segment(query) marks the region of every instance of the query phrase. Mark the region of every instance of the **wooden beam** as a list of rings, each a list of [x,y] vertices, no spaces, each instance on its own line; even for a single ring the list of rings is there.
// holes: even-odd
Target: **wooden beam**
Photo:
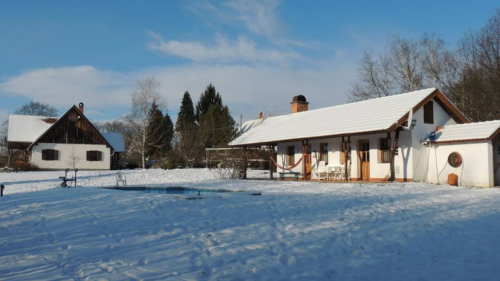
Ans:
[[[302,164],[303,180],[306,181],[307,179],[307,174],[306,159],[308,147],[308,140],[302,140]],[[310,159],[309,160],[310,162]]]
[[[391,137],[390,132],[387,132],[389,145],[390,145],[390,181],[395,181],[396,177],[395,172],[395,159],[396,149],[398,149],[398,144],[399,136],[401,129],[397,129],[395,134],[395,138],[393,142],[391,142]]]
[[[269,147],[270,158],[272,158],[270,159],[269,163],[270,175],[270,179],[273,179],[273,171],[274,173],[273,165],[273,161],[272,161],[270,160],[275,158],[274,157],[274,147],[275,146],[271,145]]]
[[[348,181],[349,179],[348,174],[349,176],[348,165],[348,161],[350,157],[351,145],[350,136],[347,136],[347,144],[346,142],[343,146],[345,150],[344,152],[345,158],[344,164],[345,166],[345,180]],[[344,137],[342,137],[342,142],[344,142]]]

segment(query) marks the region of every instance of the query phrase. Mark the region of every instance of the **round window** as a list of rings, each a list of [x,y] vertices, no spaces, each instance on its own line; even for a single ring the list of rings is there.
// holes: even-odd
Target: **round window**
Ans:
[[[458,152],[454,152],[449,155],[448,160],[449,165],[455,168],[457,168],[462,164],[462,160],[461,156]]]

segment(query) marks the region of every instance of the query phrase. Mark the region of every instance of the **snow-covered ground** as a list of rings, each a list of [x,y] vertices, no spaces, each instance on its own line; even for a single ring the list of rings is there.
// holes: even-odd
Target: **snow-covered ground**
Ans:
[[[500,280],[500,189],[471,189],[413,183],[403,184],[349,184],[258,181],[227,181],[218,179],[217,173],[203,169],[167,171],[155,170],[126,172],[128,183],[213,188],[261,190],[262,196],[239,195],[205,196],[203,200],[188,200],[171,195],[101,189],[96,187],[115,185],[114,171],[82,172],[78,185],[86,188],[58,188],[60,172],[39,172],[0,174],[0,181],[7,184],[6,197],[0,198],[0,280],[296,280]],[[263,173],[252,173],[257,178]]]

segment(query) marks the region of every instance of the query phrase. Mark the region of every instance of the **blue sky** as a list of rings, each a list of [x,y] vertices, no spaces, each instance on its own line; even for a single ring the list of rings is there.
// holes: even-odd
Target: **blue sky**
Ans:
[[[128,112],[130,104],[130,92],[136,80],[148,76],[155,76],[162,84],[161,91],[167,101],[167,110],[175,119],[184,90],[190,91],[195,102],[208,83],[213,83],[236,118],[242,113],[245,120],[256,118],[259,110],[271,115],[288,113],[292,96],[303,93],[310,103],[310,109],[346,103],[346,93],[355,79],[357,64],[364,50],[377,52],[383,48],[388,37],[395,35],[418,39],[424,32],[435,33],[452,46],[467,32],[481,28],[487,19],[500,5],[497,1],[345,1],[288,1],[264,0],[187,1],[8,1],[2,2],[0,13],[0,121],[24,103],[32,99],[52,104],[62,112],[81,101],[86,104],[86,114],[93,120],[111,120],[119,118]]]

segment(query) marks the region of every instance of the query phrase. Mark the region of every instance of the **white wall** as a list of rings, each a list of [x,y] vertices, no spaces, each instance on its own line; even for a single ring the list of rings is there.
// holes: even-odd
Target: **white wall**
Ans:
[[[385,133],[351,137],[352,160],[350,178],[359,178],[358,163],[359,161],[357,152],[358,148],[359,140],[369,140],[370,146],[370,178],[379,179],[383,179],[389,176],[390,172],[390,163],[381,163],[379,156],[379,139],[388,137]],[[398,154],[395,158],[396,176],[397,179],[411,179],[413,175],[413,170],[411,157],[411,133],[406,131],[402,131],[398,142],[399,146]],[[328,138],[308,141],[312,147],[312,151],[316,150],[319,159],[319,148],[320,143],[328,143],[329,154],[328,152],[329,166],[344,166],[341,164],[341,138]],[[295,161],[297,162],[302,156],[302,143],[298,141],[296,142],[279,143],[277,150],[277,163],[282,166],[290,166],[294,163],[286,163],[287,146],[295,146]],[[291,171],[302,173],[302,163],[296,167]],[[313,169],[316,167],[318,159],[314,158],[314,153],[312,153],[312,161]],[[391,133],[391,137],[393,141],[396,133]],[[317,178],[313,171],[312,179]],[[284,171],[278,167],[277,172]]]
[[[412,177],[414,181],[422,181],[426,178],[427,174],[426,175],[427,170],[425,166],[429,160],[427,157],[427,149],[420,144],[425,138],[428,133],[436,130],[438,126],[443,126],[457,124],[434,99],[433,109],[434,117],[434,124],[424,124],[424,107],[413,113],[413,119],[417,120],[416,125],[412,131],[412,145],[413,177]]]
[[[72,155],[76,155],[79,159],[76,164],[76,168],[84,170],[110,170],[110,149],[104,145],[76,144],[39,143],[32,147],[31,163],[42,169],[52,169],[57,170],[69,168],[73,169],[72,159]],[[51,161],[42,160],[42,149],[53,149],[59,151],[59,160]],[[102,151],[102,161],[86,161],[86,155],[87,151]]]
[[[421,163],[420,169],[427,171],[426,175],[422,181],[435,184],[447,184],[449,174],[453,173],[458,176],[460,186],[489,187],[494,186],[493,175],[493,148],[491,141],[473,142],[450,144],[435,144],[422,148],[427,157],[427,163]],[[451,167],[448,163],[448,156],[453,152],[458,152],[462,158],[462,165],[457,168]]]

